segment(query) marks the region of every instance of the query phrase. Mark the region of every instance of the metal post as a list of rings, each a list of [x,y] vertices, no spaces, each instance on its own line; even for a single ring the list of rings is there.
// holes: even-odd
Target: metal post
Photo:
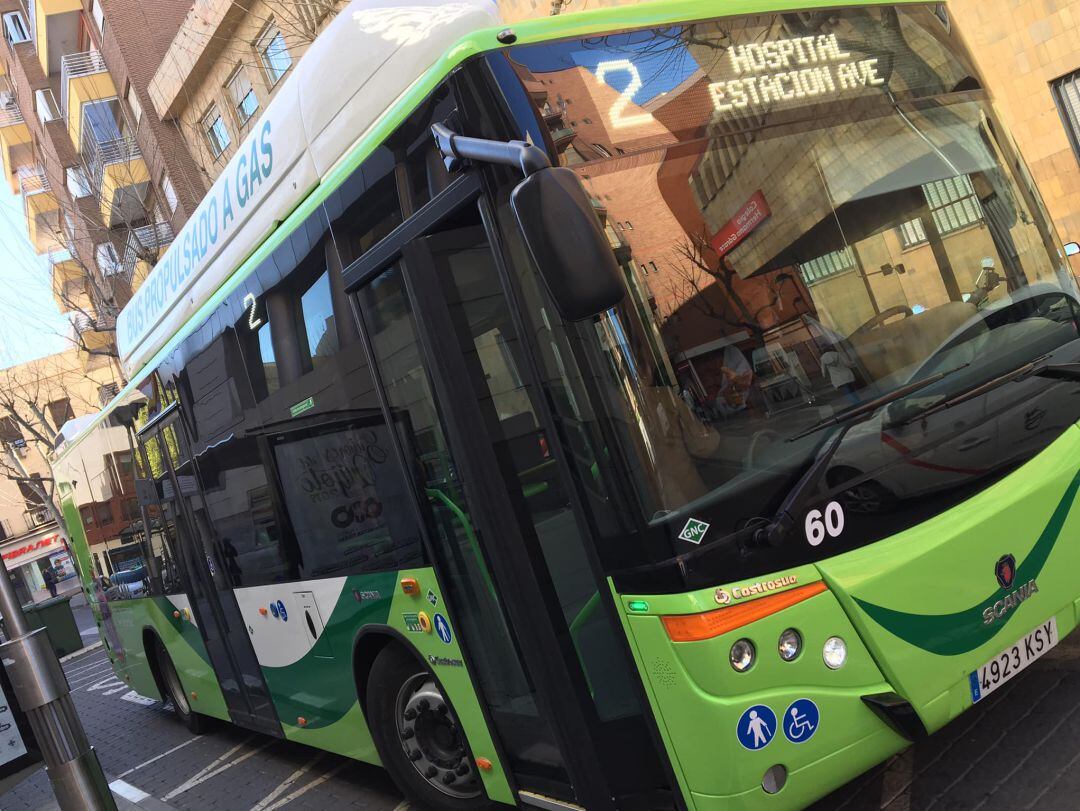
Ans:
[[[95,752],[90,745],[74,706],[66,677],[43,627],[31,632],[4,563],[0,572],[0,607],[10,639],[0,646],[0,659],[10,679],[17,703],[26,715],[44,760],[54,793],[62,811],[116,811],[116,805]]]

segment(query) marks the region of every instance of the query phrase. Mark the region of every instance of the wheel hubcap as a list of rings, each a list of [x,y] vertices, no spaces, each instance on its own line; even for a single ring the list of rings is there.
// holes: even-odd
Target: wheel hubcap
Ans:
[[[175,705],[186,715],[190,714],[190,706],[180,682],[174,666],[172,665],[171,660],[166,659],[164,668],[167,687],[171,698]]]
[[[459,798],[472,798],[480,795],[481,790],[477,775],[468,755],[458,722],[431,676],[426,673],[420,673],[406,681],[398,694],[398,729],[400,742],[410,762],[423,779],[444,794]]]

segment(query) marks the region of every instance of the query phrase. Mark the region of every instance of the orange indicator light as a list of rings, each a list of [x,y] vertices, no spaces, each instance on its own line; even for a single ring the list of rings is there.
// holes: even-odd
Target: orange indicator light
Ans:
[[[303,727],[307,725],[308,722],[307,722],[306,718],[301,716],[297,718],[297,722],[299,726]]]
[[[488,758],[482,757],[477,757],[475,761],[478,768],[485,771],[490,771],[493,766],[492,762]]]
[[[818,581],[800,587],[735,605],[697,614],[664,616],[662,620],[670,640],[677,642],[699,641],[719,636],[744,626],[810,598],[827,590],[824,581]]]
[[[414,578],[403,578],[400,582],[402,592],[408,595],[419,595],[420,591],[420,587],[418,581]]]
[[[258,610],[261,616],[268,616],[268,609],[265,607],[261,607]]]

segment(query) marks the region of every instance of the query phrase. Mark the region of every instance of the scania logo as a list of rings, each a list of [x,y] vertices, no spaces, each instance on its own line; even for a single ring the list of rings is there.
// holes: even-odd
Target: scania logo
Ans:
[[[1000,620],[1024,601],[1038,592],[1036,580],[1032,579],[1014,591],[1006,594],[1003,598],[998,600],[991,606],[986,607],[983,611],[983,622],[985,626]]]
[[[1016,565],[1015,557],[1011,554],[1007,554],[999,558],[995,565],[995,575],[1000,586],[1005,589],[1010,588],[1015,577]]]

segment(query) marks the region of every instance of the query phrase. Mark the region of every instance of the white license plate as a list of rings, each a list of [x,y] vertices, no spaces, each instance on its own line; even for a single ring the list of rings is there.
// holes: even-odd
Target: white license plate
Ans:
[[[1046,653],[1058,643],[1058,634],[1055,617],[1051,617],[1027,635],[971,673],[969,677],[973,704],[976,703],[997,689]]]

